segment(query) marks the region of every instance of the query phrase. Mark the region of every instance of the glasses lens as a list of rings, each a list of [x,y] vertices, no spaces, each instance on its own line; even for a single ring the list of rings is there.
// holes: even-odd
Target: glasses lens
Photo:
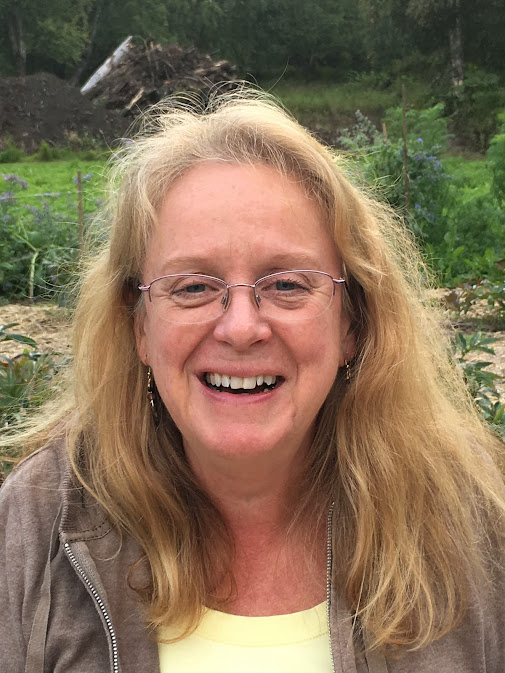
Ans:
[[[264,314],[277,319],[286,321],[293,320],[302,320],[315,317],[326,311],[331,302],[334,290],[332,277],[322,272],[298,270],[273,274],[262,279],[256,284],[256,290],[259,297],[261,310]]]
[[[227,288],[224,282],[210,276],[191,274],[193,275],[173,275],[158,279],[151,284],[151,300],[155,306],[156,311],[160,317],[170,322],[186,324],[200,323],[212,320],[219,316],[223,310],[222,301],[226,294]]]

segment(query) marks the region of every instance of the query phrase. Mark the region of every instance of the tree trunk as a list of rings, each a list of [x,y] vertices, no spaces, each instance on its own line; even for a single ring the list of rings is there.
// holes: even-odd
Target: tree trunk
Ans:
[[[26,49],[26,45],[24,39],[24,31],[20,9],[12,11],[14,13],[8,15],[7,19],[9,39],[10,39],[12,51],[15,60],[17,71],[20,76],[26,76],[26,58],[27,54]]]
[[[449,32],[450,53],[451,63],[451,71],[452,85],[455,92],[458,93],[463,85],[464,79],[464,58],[462,42],[460,12],[460,6],[458,1],[456,11],[455,20]]]
[[[83,74],[88,67],[92,56],[97,32],[103,10],[105,4],[105,0],[97,0],[95,7],[91,29],[87,46],[78,64],[69,81],[72,85],[76,86],[79,82]]]

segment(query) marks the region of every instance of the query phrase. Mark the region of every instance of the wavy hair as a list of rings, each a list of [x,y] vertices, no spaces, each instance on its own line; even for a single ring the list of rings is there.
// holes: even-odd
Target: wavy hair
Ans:
[[[180,434],[164,408],[156,428],[146,396],[146,371],[137,354],[134,331],[135,313],[143,308],[137,289],[144,256],[160,203],[176,179],[196,165],[208,161],[266,165],[297,180],[320,207],[343,262],[347,284],[343,302],[358,344],[349,385],[340,373],[318,416],[317,429],[302,479],[302,494],[294,514],[295,524],[335,503],[334,548],[334,580],[350,607],[373,637],[373,647],[420,648],[456,627],[465,613],[471,585],[488,568],[484,529],[502,535],[500,517],[505,511],[501,480],[486,454],[495,455],[496,443],[479,420],[459,372],[449,357],[446,334],[426,299],[421,258],[400,220],[346,177],[345,161],[332,150],[324,147],[276,104],[256,94],[242,92],[218,97],[200,107],[179,101],[159,107],[145,119],[141,132],[112,160],[111,197],[100,219],[111,231],[106,245],[86,266],[75,315],[72,393],[66,406],[32,432],[32,442],[65,429],[69,454],[77,477],[107,511],[112,520],[135,537],[144,548],[153,583],[143,588],[153,626],[185,622],[185,634],[197,625],[203,605],[218,606],[216,583],[229,576],[233,542],[219,511],[195,482],[184,456]]]

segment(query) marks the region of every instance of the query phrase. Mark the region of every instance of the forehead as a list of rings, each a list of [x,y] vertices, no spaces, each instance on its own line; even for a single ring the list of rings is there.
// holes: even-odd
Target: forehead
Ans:
[[[208,162],[198,165],[179,178],[168,191],[158,211],[158,221],[148,245],[145,265],[150,274],[189,272],[219,272],[225,266],[227,270],[247,268],[253,271],[263,272],[276,268],[314,268],[336,273],[338,264],[337,252],[318,204],[308,196],[300,183],[265,165],[243,165]]]

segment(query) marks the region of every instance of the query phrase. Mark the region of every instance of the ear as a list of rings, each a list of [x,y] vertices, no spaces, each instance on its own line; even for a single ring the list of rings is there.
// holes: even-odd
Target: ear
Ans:
[[[143,363],[144,365],[148,366],[147,343],[147,339],[144,328],[145,312],[136,312],[134,316],[134,332],[136,344],[136,348],[139,358]]]
[[[356,337],[351,325],[350,319],[342,312],[341,319],[340,333],[341,343],[341,360],[339,363],[340,366],[344,366],[346,361],[349,362],[354,358],[357,349],[356,342]]]

